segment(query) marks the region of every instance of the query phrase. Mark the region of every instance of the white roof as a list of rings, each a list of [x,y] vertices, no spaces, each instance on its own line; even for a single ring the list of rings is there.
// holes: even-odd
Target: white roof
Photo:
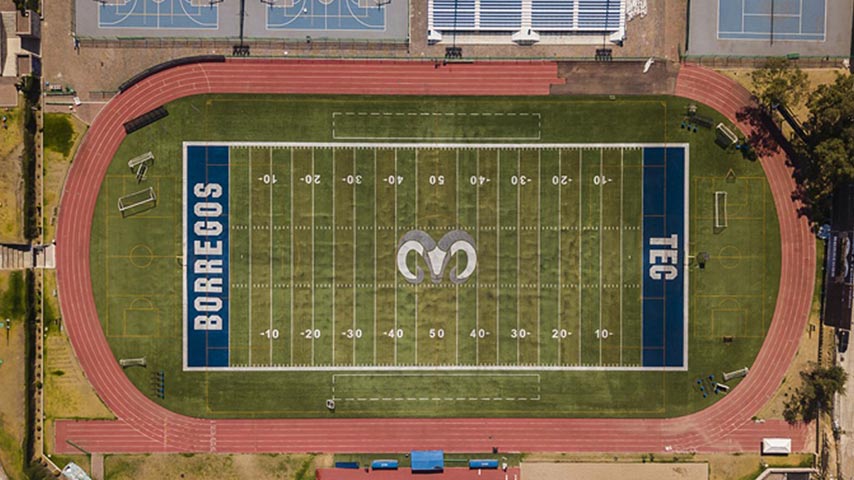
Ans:
[[[764,438],[762,442],[762,454],[787,454],[791,453],[791,438]]]

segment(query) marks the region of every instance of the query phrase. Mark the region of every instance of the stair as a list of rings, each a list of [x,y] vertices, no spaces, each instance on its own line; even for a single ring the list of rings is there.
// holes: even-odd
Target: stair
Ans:
[[[34,255],[31,247],[24,245],[0,245],[0,270],[20,270],[33,268],[34,264]]]

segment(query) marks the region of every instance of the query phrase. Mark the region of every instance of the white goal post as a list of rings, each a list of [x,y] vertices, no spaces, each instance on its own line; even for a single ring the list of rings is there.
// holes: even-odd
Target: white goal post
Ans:
[[[128,211],[147,204],[156,202],[156,196],[153,187],[149,187],[146,189],[123,196],[118,199],[118,210],[124,217]]]
[[[722,229],[728,227],[727,210],[727,191],[715,191],[715,229]]]

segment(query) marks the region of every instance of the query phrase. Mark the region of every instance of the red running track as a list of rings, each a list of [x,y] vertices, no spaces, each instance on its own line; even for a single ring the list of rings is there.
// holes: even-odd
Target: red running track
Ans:
[[[770,329],[749,376],[731,393],[711,407],[691,415],[670,419],[359,419],[200,419],[172,413],[141,394],[125,375],[112,354],[100,324],[94,302],[89,264],[90,231],[97,195],[108,166],[125,135],[122,124],[129,119],[177,98],[203,93],[309,93],[538,95],[547,95],[551,84],[560,83],[555,63],[486,63],[435,67],[431,63],[255,60],[230,60],[225,63],[182,66],[151,76],[112,100],[96,118],[78,152],[63,193],[57,236],[57,267],[62,313],[74,350],[91,384],[118,419],[89,421],[56,421],[55,440],[57,453],[75,453],[67,439],[92,452],[404,452],[414,449],[440,449],[459,452],[484,452],[495,446],[507,451],[595,451],[656,452],[671,448],[675,451],[733,451],[756,450],[762,437],[792,437],[794,450],[805,449],[806,428],[792,428],[780,420],[757,424],[749,420],[774,393],[793,357],[807,321],[814,281],[814,240],[804,219],[799,218],[791,198],[795,185],[783,154],[761,159],[771,186],[780,220],[783,262],[777,303]],[[747,91],[712,71],[689,66],[683,68],[677,82],[677,94],[708,104],[723,113],[747,133],[752,128],[735,120],[736,111],[752,102]]]

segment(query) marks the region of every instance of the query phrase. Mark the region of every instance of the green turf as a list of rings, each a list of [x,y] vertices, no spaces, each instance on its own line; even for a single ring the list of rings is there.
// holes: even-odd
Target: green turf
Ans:
[[[99,316],[117,358],[147,356],[149,368],[127,370],[131,380],[150,397],[150,370],[166,371],[166,400],[156,400],[173,410],[196,416],[220,417],[237,416],[676,416],[711,405],[695,388],[695,378],[751,364],[766,332],[776,299],[780,260],[779,232],[772,198],[760,166],[715,146],[712,131],[688,132],[678,128],[687,101],[673,98],[594,99],[588,98],[495,98],[198,96],[169,103],[170,116],[127,137],[103,182],[94,220],[91,265]],[[543,143],[690,142],[690,251],[708,251],[712,258],[705,270],[690,269],[689,372],[537,371],[536,398],[531,378],[496,378],[493,374],[458,378],[431,372],[418,386],[405,377],[370,376],[361,381],[343,372],[182,372],[181,187],[182,141],[276,141],[329,142],[341,134],[371,138],[394,137],[508,137],[514,133],[509,113],[517,113],[519,137],[538,135]],[[598,252],[619,250],[619,235],[597,229],[561,232],[540,229],[540,243],[582,253],[580,283],[576,255],[541,263],[541,268],[517,269],[515,257],[480,263],[472,282],[518,285],[519,290],[459,288],[460,308],[456,308],[456,289],[418,286],[419,343],[373,336],[373,299],[378,298],[377,332],[393,327],[393,317],[410,319],[404,338],[414,335],[415,288],[398,286],[398,308],[389,307],[393,288],[338,288],[338,284],[374,284],[374,271],[363,264],[373,256],[373,230],[318,228],[335,226],[378,224],[389,228],[394,220],[389,192],[372,195],[371,189],[388,190],[389,161],[373,162],[374,150],[294,149],[293,166],[319,165],[331,179],[353,174],[353,156],[364,183],[354,186],[338,181],[334,203],[330,181],[311,186],[296,180],[290,204],[290,149],[233,149],[237,164],[232,174],[253,179],[257,168],[272,168],[283,188],[278,191],[254,182],[231,194],[248,201],[232,205],[232,216],[248,225],[249,192],[252,188],[252,225],[294,226],[297,239],[291,252],[289,230],[252,229],[252,245],[272,245],[280,269],[253,269],[252,283],[306,285],[273,296],[274,322],[292,309],[321,321],[325,333],[336,338],[336,351],[312,340],[272,349],[255,324],[234,325],[249,337],[253,333],[253,362],[291,363],[365,363],[414,362],[418,344],[419,363],[500,364],[630,364],[638,358],[639,329],[623,325],[624,333],[602,341],[587,337],[599,327],[599,308],[603,308],[603,328],[619,332],[619,303],[601,284],[619,283],[619,263],[633,248],[624,244],[623,255],[603,255],[601,271]],[[419,209],[412,200],[397,202],[399,225],[427,224],[435,238],[459,207],[459,224],[478,224],[478,251],[493,256],[513,249],[530,265],[536,265],[537,230],[487,230],[487,221],[509,226],[612,225],[603,219],[619,218],[619,192],[624,192],[624,226],[639,217],[637,158],[625,151],[621,176],[619,150],[584,149],[555,151],[460,150],[460,174],[456,172],[456,151],[423,149],[416,163],[413,149],[376,149],[378,157],[398,154],[398,175],[418,181]],[[123,220],[115,206],[116,198],[150,185],[159,199],[155,208]],[[600,193],[584,182],[550,189],[555,163],[586,179],[602,173],[616,180]],[[247,288],[231,293],[240,304],[271,313],[269,288]],[[137,186],[126,160],[150,149],[157,159],[145,184]],[[728,229],[714,233],[714,191],[728,191]],[[465,334],[474,318],[494,326],[501,342],[473,340]],[[342,112],[390,113],[400,122],[378,119],[341,125]],[[394,249],[377,249],[377,278],[394,275]],[[641,305],[623,288],[623,320],[636,321]],[[535,328],[537,312],[541,318],[540,336],[511,339],[509,330]],[[504,180],[520,173],[540,180],[535,188],[513,186]],[[232,248],[248,254],[248,230],[233,230]],[[345,337],[354,319],[370,319],[358,341]],[[377,229],[377,245],[396,245],[395,229]],[[596,284],[578,293],[541,287],[553,284]],[[558,320],[575,341],[554,341],[550,335]],[[253,265],[269,265],[269,248],[253,248]],[[413,199],[415,182],[402,182],[394,198]],[[497,179],[477,188],[462,188],[472,175]],[[478,129],[473,113],[504,113]],[[444,340],[430,344],[429,329],[446,328]],[[324,400],[333,396],[341,399],[334,415],[325,409]],[[624,261],[625,274],[638,277],[640,267]],[[430,176],[445,175],[445,186],[431,185]],[[639,245],[628,229],[622,241]],[[311,255],[312,243],[330,254]],[[540,284],[539,295],[520,286]],[[734,335],[734,343],[722,344],[722,335]],[[456,313],[465,327],[456,335]],[[725,177],[731,168],[737,180],[728,183]],[[454,117],[453,129],[439,119]],[[532,113],[539,114],[536,130],[531,123]],[[237,353],[248,361],[249,347]],[[252,154],[253,177],[247,176]],[[703,113],[723,120],[707,108]],[[307,321],[295,331],[310,329]]]
[[[322,147],[304,148],[257,146],[230,150],[230,337],[231,365],[243,367],[417,366],[422,368],[452,366],[639,366],[641,362],[641,183],[642,150],[635,148],[553,148],[547,149]],[[395,260],[399,238],[414,229],[426,231],[436,240],[451,230],[467,231],[478,246],[477,273],[461,286],[450,282],[447,272],[440,283],[425,282],[417,286],[399,279]],[[414,255],[409,256],[410,271],[424,264]],[[466,261],[456,258],[457,268],[463,270]]]
[[[44,130],[45,148],[53,150],[64,155],[69,155],[72,146],[74,130],[68,115],[62,114],[49,114],[44,115]]]

